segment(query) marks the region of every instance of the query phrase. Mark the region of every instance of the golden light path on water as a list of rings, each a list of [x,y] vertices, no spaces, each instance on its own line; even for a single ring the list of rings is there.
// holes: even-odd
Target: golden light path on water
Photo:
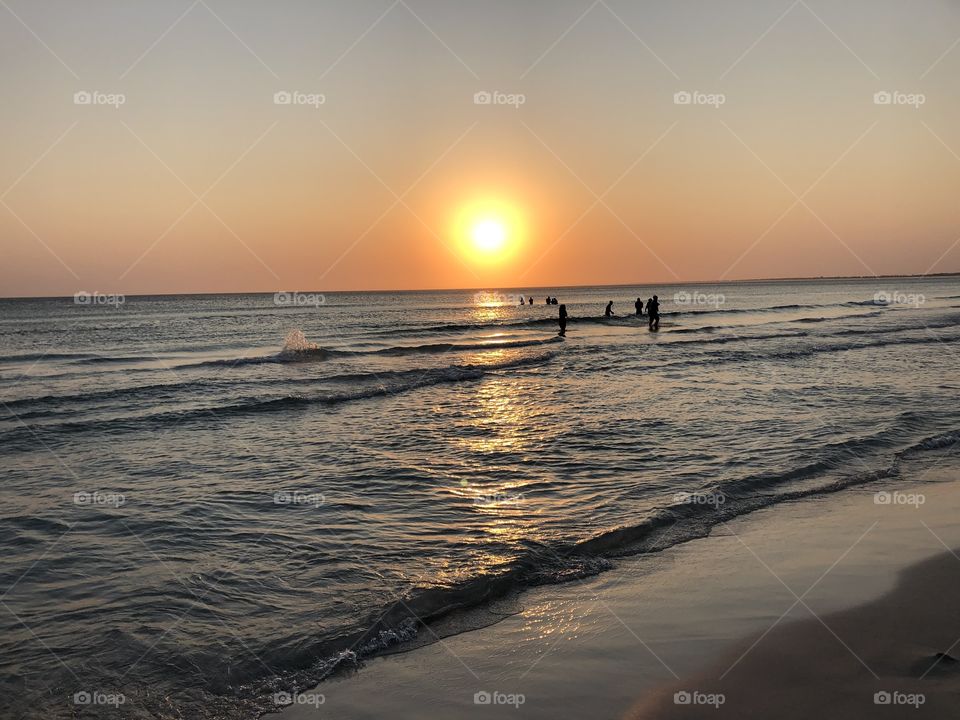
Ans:
[[[533,469],[529,475],[508,472],[506,467],[500,467],[498,457],[508,453],[514,456],[531,449],[543,439],[533,434],[532,427],[543,427],[545,411],[533,401],[528,381],[496,375],[479,382],[460,410],[463,418],[451,429],[450,442],[461,463],[461,478],[458,483],[449,485],[446,491],[470,503],[473,524],[483,537],[495,537],[499,546],[508,547],[529,538],[536,530],[537,507],[524,494],[524,488],[541,480]],[[513,298],[494,292],[477,293],[470,321],[487,324],[509,318]],[[490,343],[492,347],[469,354],[461,360],[466,365],[486,365],[502,363],[516,357],[521,350],[496,347],[498,343],[510,341],[508,332],[486,334],[480,341]],[[477,570],[492,572],[509,564],[514,558],[507,553],[483,551],[471,559],[473,573]],[[441,572],[441,582],[455,582],[463,575],[464,569],[452,566]]]

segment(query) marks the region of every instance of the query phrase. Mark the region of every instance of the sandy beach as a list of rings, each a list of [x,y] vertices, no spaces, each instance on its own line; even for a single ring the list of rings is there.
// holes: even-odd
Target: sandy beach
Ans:
[[[730,718],[755,717],[803,718],[898,717],[946,718],[954,715],[960,695],[960,666],[955,649],[960,641],[960,622],[952,600],[960,595],[960,556],[950,550],[902,570],[896,588],[870,603],[778,627],[741,645],[706,672],[685,679],[642,702],[630,716],[631,720],[662,718]]]
[[[622,559],[614,570],[583,581],[536,589],[493,608],[504,620],[478,631],[456,634],[456,623],[420,631],[434,641],[428,646],[373,660],[356,672],[341,675],[303,693],[293,706],[269,717],[275,720],[305,720],[319,718],[515,717],[536,718],[811,717],[951,717],[958,687],[955,662],[936,653],[959,657],[960,624],[952,610],[960,585],[960,560],[946,549],[960,546],[960,524],[957,519],[958,464],[940,452],[903,465],[901,475],[914,481],[862,486],[768,508],[718,526],[711,536],[650,555]]]

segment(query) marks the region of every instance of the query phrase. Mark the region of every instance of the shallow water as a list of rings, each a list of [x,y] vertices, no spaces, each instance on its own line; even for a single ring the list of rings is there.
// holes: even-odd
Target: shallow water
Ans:
[[[6,612],[0,614],[0,704],[25,717],[71,716],[74,692],[124,693],[124,713],[142,707],[164,715],[252,717],[277,689],[321,679],[338,666],[412,636],[417,623],[534,584],[562,581],[603,570],[616,555],[655,549],[703,534],[723,519],[791,497],[888,476],[902,457],[951,444],[959,438],[960,282],[953,278],[743,283],[706,286],[532,290],[537,305],[518,307],[508,293],[329,294],[278,307],[273,295],[129,297],[121,306],[74,305],[72,299],[0,300],[0,434],[4,469],[0,569]],[[634,298],[659,293],[665,314],[658,334],[632,315]],[[556,307],[542,304],[548,291],[566,304],[571,317],[566,340],[556,338]],[[599,316],[610,298],[621,315],[608,321]]]

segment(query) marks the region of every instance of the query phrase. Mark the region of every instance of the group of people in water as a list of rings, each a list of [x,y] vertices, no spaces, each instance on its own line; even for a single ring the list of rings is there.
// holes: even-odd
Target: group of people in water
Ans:
[[[658,330],[660,321],[660,304],[657,295],[653,295],[645,304],[639,296],[634,303],[636,316],[640,317],[647,313],[650,330]],[[607,303],[604,316],[609,318],[617,314],[613,310],[613,302],[612,300]]]
[[[654,295],[648,299],[645,306],[642,300],[638,297],[635,302],[636,316],[643,316],[645,311],[648,318],[649,330],[659,330],[660,318],[660,304],[657,295]]]
[[[528,304],[532,306],[534,305],[534,299],[531,295],[529,298],[528,303],[522,295],[520,298],[520,305]],[[557,305],[558,301],[556,297],[552,297],[548,296],[545,300],[545,304],[550,305]]]
[[[653,296],[644,303],[639,296],[634,303],[636,316],[641,317],[646,314],[648,318],[648,326],[651,331],[659,331],[660,321],[660,305],[657,294]],[[565,304],[559,304],[559,336],[565,337],[568,315]],[[610,318],[616,315],[613,309],[613,300],[610,300],[606,306],[603,317]],[[557,304],[557,299],[547,297],[547,304]]]

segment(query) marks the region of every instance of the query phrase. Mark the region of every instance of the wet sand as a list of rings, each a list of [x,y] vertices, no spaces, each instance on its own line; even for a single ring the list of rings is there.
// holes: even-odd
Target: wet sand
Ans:
[[[374,659],[355,671],[302,691],[321,705],[295,704],[267,717],[273,720],[461,718],[515,718],[551,720],[561,717],[621,720],[692,717],[782,718],[955,717],[960,701],[952,663],[943,662],[921,679],[938,651],[960,658],[960,646],[949,648],[960,636],[960,613],[950,616],[960,596],[960,561],[944,551],[960,545],[960,462],[950,456],[905,464],[896,482],[868,485],[768,508],[718,526],[711,535],[658,553],[621,559],[613,570],[581,581],[536,588],[494,608],[504,619],[480,630],[458,633],[456,626],[420,630],[421,637],[443,639],[412,651]],[[724,692],[725,702],[720,707],[673,704],[675,691]],[[874,705],[874,692],[914,693],[922,685],[926,700],[919,710],[910,705]],[[923,494],[923,504],[877,503],[876,492]],[[484,692],[503,701],[483,704]],[[744,651],[763,637],[735,666]]]

